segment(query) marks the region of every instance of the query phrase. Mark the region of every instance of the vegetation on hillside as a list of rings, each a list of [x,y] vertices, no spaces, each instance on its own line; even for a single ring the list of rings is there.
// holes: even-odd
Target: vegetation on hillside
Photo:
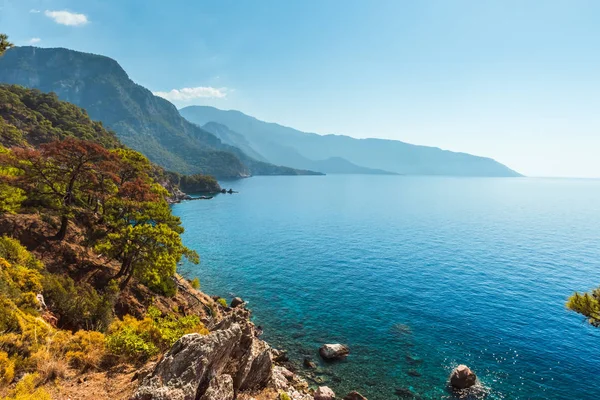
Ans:
[[[167,349],[182,335],[190,332],[207,333],[198,313],[186,314],[168,306],[170,298],[178,298],[182,284],[176,274],[177,265],[183,257],[196,264],[199,256],[182,244],[181,237],[183,230],[179,218],[172,215],[166,199],[169,194],[156,180],[169,174],[156,167],[144,155],[125,147],[99,123],[91,121],[86,112],[71,104],[59,101],[57,96],[15,86],[0,85],[0,395],[8,399],[50,399],[49,394],[37,386],[45,382],[63,378],[68,371],[83,371],[104,369],[121,362],[141,362]],[[204,307],[197,294],[188,294],[200,308]],[[203,177],[193,177],[191,182],[201,182]],[[138,318],[126,314],[132,310]],[[191,307],[184,301],[180,306]]]
[[[180,189],[187,193],[217,193],[221,191],[221,188],[217,181],[214,177],[200,174],[188,175],[182,175],[177,173],[170,172],[166,173],[168,180],[179,186]]]

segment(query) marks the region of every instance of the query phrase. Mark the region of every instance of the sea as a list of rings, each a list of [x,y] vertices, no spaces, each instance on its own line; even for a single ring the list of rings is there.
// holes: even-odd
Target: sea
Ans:
[[[288,350],[290,360],[314,387],[328,385],[341,398],[354,389],[371,400],[408,399],[600,399],[600,329],[589,326],[583,317],[567,309],[565,303],[573,291],[587,291],[600,285],[600,180],[570,179],[427,177],[376,175],[330,175],[318,176],[255,177],[221,184],[238,192],[218,195],[211,200],[187,201],[172,207],[185,226],[184,243],[202,256],[200,265],[183,264],[182,270],[188,278],[199,277],[202,291],[229,299],[238,295],[248,302],[255,323],[264,329],[263,338],[276,348]],[[455,393],[448,389],[448,377],[453,367],[466,363],[477,375],[481,385],[470,393]],[[319,358],[318,349],[324,343],[347,343],[351,353],[345,361],[328,363]],[[303,359],[310,358],[319,366],[316,370],[303,369]]]

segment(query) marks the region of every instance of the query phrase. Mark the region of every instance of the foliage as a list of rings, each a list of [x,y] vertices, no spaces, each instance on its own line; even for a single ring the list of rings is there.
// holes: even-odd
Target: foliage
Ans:
[[[82,329],[103,331],[108,328],[113,318],[113,306],[118,293],[118,288],[113,284],[108,286],[102,295],[96,289],[87,283],[81,282],[75,283],[71,277],[52,274],[44,274],[43,283],[46,304],[59,316],[59,326],[67,329],[76,330]]]
[[[226,307],[227,307],[227,303],[226,299],[222,298],[219,298],[217,301],[221,306]]]
[[[292,400],[290,396],[285,392],[281,391],[279,394],[279,400]]]
[[[183,191],[187,193],[219,193],[221,189],[220,185],[214,177],[207,175],[198,174],[190,175],[183,175],[171,172],[167,173],[169,180],[179,187]]]
[[[5,52],[7,50],[10,48],[14,47],[14,45],[10,42],[8,41],[8,37],[6,34],[0,33],[0,56],[2,56]]]
[[[26,374],[17,384],[14,390],[10,392],[9,396],[3,398],[2,400],[52,400],[49,394],[44,388],[36,388],[36,384],[40,377],[36,374]]]
[[[45,93],[15,85],[0,85],[0,144],[7,147],[30,144],[35,146],[57,140],[62,140],[68,138],[76,138],[96,142],[109,149],[121,146],[114,133],[106,130],[100,122],[95,122],[91,120],[85,110],[66,102],[60,101],[55,93]]]
[[[569,298],[567,304],[568,308],[586,317],[590,324],[596,327],[600,327],[600,288],[596,288],[590,293],[576,293]]]
[[[200,288],[200,281],[198,277],[194,277],[196,278],[192,279],[190,283],[193,288],[197,290],[201,289]]]
[[[59,330],[49,337],[45,346],[33,355],[38,361],[51,360],[61,360],[66,367],[67,364],[74,368],[83,371],[90,369],[100,369],[106,354],[106,349],[105,336],[101,332],[80,330],[73,334],[69,331]]]
[[[4,300],[5,306],[9,302],[32,314],[36,315],[36,310],[39,305],[35,295],[42,292],[42,264],[34,257],[16,240],[3,235],[0,239],[0,295]],[[0,317],[0,333],[4,320],[14,314],[7,312],[4,317]],[[13,327],[17,325],[13,323]]]
[[[14,167],[22,171],[18,179],[20,186],[41,203],[58,210],[61,216],[61,225],[56,237],[60,240],[64,239],[69,221],[74,215],[75,207],[88,206],[95,208],[98,200],[92,201],[92,195],[106,197],[106,185],[102,185],[99,177],[108,175],[112,166],[108,166],[117,159],[110,152],[100,145],[92,142],[71,138],[60,141],[56,141],[40,145],[38,150],[27,148],[15,148],[11,159]],[[83,200],[87,194],[87,201]]]
[[[177,317],[171,313],[163,317],[159,310],[152,306],[148,310],[147,315],[142,321],[126,315],[122,320],[117,320],[110,326],[106,340],[108,349],[115,354],[124,356],[128,361],[143,361],[169,348],[182,336],[189,333],[207,334],[208,331],[201,322],[198,316]]]
[[[0,351],[0,382],[5,384],[9,384],[13,381],[15,373],[15,361],[9,357],[8,353],[4,352],[5,351]]]
[[[13,185],[14,180],[18,177],[20,171],[7,165],[6,158],[10,156],[9,150],[0,145],[0,213],[14,213],[19,211],[22,203],[26,198],[25,191]]]

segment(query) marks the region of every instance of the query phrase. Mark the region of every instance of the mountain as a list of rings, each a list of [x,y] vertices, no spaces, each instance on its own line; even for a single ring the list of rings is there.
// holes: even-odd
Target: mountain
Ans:
[[[271,148],[265,150],[265,145],[257,147],[270,154],[273,154],[272,162],[277,163],[281,162],[289,165],[293,165],[297,168],[316,171],[329,174],[341,174],[345,173],[360,174],[395,174],[387,171],[362,167],[354,164],[340,157],[332,157],[325,160],[314,161],[300,155],[295,149],[271,144]],[[250,156],[258,160],[269,161],[253,148],[253,144],[248,141],[244,135],[234,131],[225,125],[214,122],[208,122],[201,127],[212,133],[224,142],[237,147]]]
[[[251,175],[272,174],[311,174],[312,172],[277,166],[253,158],[234,146],[223,143],[219,138],[182,118],[173,104],[152,94],[149,90],[133,82],[117,62],[107,57],[59,48],[18,47],[9,50],[0,60],[0,82],[16,84],[46,92],[55,92],[59,98],[86,109],[92,119],[102,121],[104,125],[113,130],[124,144],[143,153],[152,161],[169,170],[187,174],[201,173],[223,178],[237,178]]]
[[[277,164],[285,160],[285,164],[297,168],[306,168],[307,161],[338,159],[356,166],[401,174],[425,175],[512,177],[522,175],[493,159],[431,147],[409,144],[401,141],[378,139],[359,139],[338,135],[322,135],[304,132],[277,124],[265,122],[237,111],[227,111],[205,106],[190,106],[180,110],[181,115],[195,124],[202,125],[213,122],[225,125],[234,131],[242,134],[252,148],[270,162]],[[343,172],[352,173],[350,169],[343,168]],[[311,169],[324,171],[311,165]]]

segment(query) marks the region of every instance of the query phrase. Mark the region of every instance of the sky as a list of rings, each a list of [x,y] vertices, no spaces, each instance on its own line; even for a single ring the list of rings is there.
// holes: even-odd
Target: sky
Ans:
[[[238,110],[260,119],[320,134],[343,134],[359,138],[373,137],[386,138],[491,157],[526,175],[560,177],[600,177],[600,1],[568,0],[433,0],[413,1],[391,0],[213,0],[0,0],[0,31],[7,33],[15,44],[66,48],[106,55],[117,60],[129,74],[130,78],[180,107],[199,104]]]

